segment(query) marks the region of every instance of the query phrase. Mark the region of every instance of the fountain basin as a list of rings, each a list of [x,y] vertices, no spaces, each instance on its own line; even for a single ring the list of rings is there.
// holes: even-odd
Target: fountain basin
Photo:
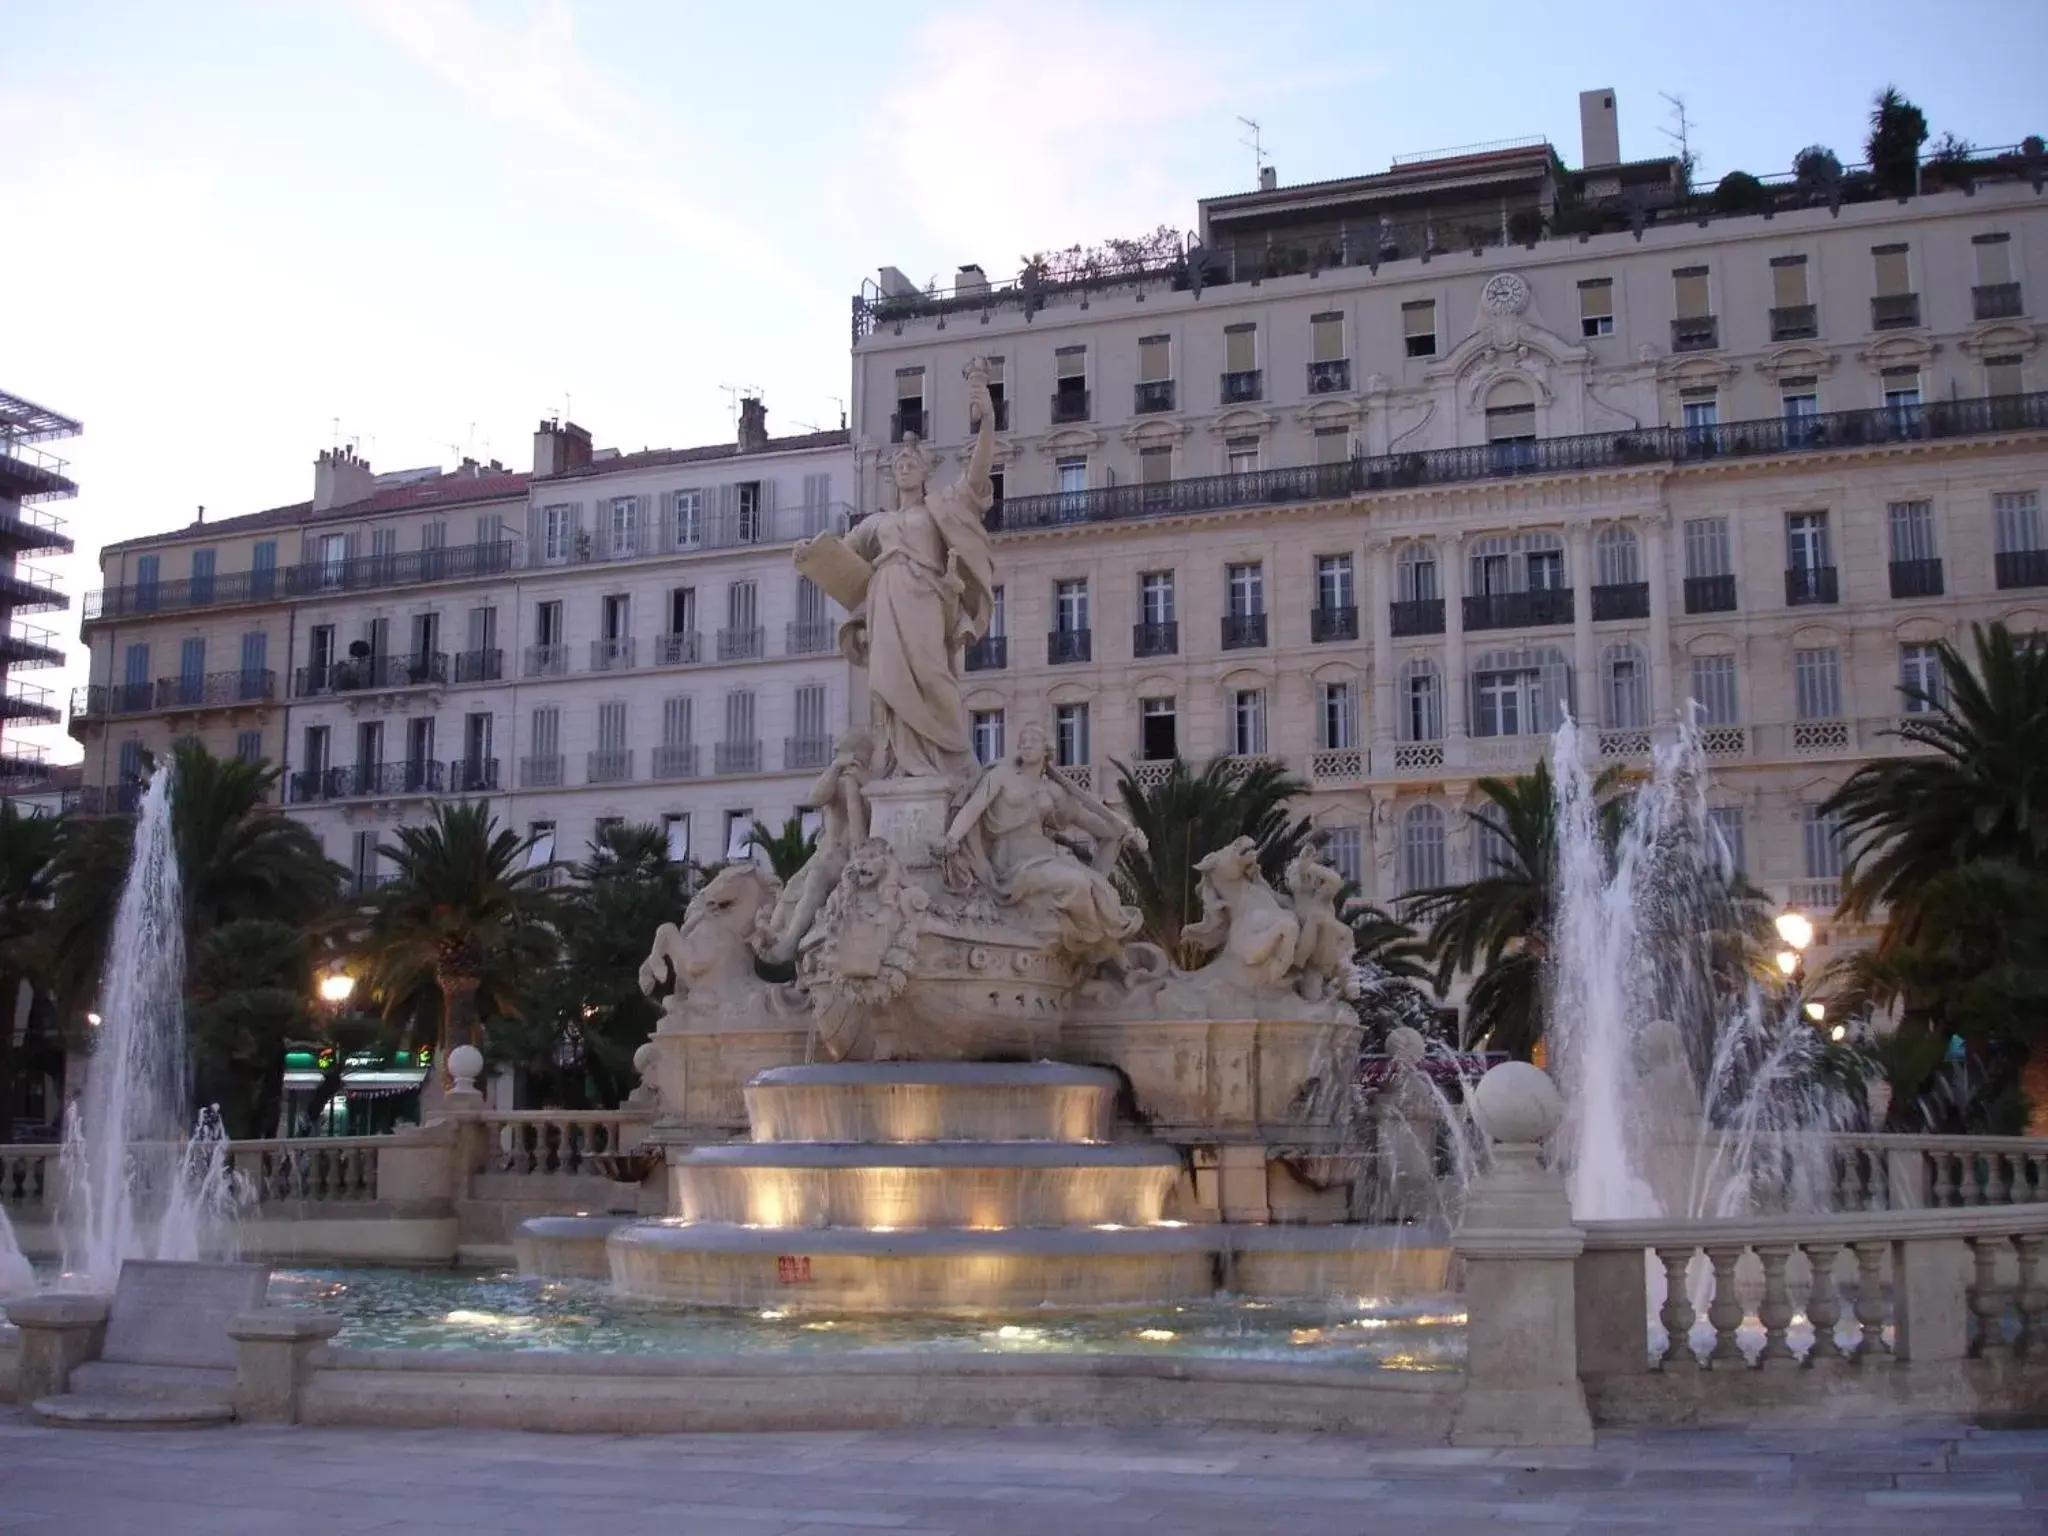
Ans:
[[[755,1142],[1106,1141],[1112,1137],[1120,1079],[1113,1071],[1048,1062],[1019,1063],[845,1063],[782,1067],[757,1074],[744,1091]]]

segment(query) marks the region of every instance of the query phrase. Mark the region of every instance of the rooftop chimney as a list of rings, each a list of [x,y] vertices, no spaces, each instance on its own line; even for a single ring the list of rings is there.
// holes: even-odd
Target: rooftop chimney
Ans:
[[[1579,96],[1582,140],[1582,169],[1618,165],[1620,161],[1617,108],[1614,89],[1605,88],[1582,92]]]
[[[592,439],[589,431],[573,423],[561,423],[549,420],[539,423],[534,439],[533,474],[537,477],[563,474],[588,465],[592,459]]]
[[[738,445],[741,452],[755,452],[765,448],[768,440],[765,405],[761,399],[743,397],[739,404]]]
[[[316,460],[312,509],[317,512],[350,505],[369,499],[376,491],[375,476],[368,461],[356,454],[351,447],[321,450]]]
[[[1270,192],[1277,189],[1277,168],[1268,164],[1260,167],[1259,174],[1259,190],[1263,192]]]

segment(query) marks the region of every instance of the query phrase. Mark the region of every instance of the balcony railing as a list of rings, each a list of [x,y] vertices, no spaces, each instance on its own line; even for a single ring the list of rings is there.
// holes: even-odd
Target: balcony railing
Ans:
[[[1263,371],[1258,369],[1223,372],[1220,376],[1219,390],[1220,402],[1227,405],[1256,402],[1263,398]]]
[[[1595,585],[1592,589],[1592,617],[1595,621],[1645,619],[1650,615],[1650,590],[1647,582]]]
[[[1671,323],[1672,349],[1675,353],[1717,349],[1719,345],[1717,317],[1709,315],[1674,319]]]
[[[2048,549],[1999,552],[1994,557],[1995,581],[1999,589],[2031,588],[2048,586]]]
[[[1348,358],[1307,363],[1308,393],[1314,395],[1348,391],[1351,386],[1351,365]]]
[[[1651,427],[1537,440],[1509,445],[1478,445],[1351,459],[1344,462],[1007,498],[1002,504],[999,528],[1012,531],[1354,497],[1387,490],[1668,463],[1681,465],[1712,460],[1822,452],[1842,448],[2048,430],[2048,392],[1939,402],[1909,411],[1882,408],[1726,423],[1710,427]]]
[[[1972,288],[1974,318],[1977,322],[2016,317],[2023,313],[2021,285],[2015,281],[2001,284],[1978,285]]]
[[[1836,566],[1795,566],[1787,569],[1785,575],[1786,603],[1792,606],[1831,604],[1838,603],[1838,574]]]
[[[1358,611],[1355,605],[1332,607],[1317,606],[1310,610],[1310,637],[1312,643],[1354,641],[1358,639]]]
[[[694,743],[664,743],[653,748],[652,774],[655,779],[675,779],[698,777],[698,749]]]
[[[163,710],[260,703],[271,701],[277,692],[275,671],[257,669],[158,679],[155,688],[155,708]]]
[[[1688,615],[1706,613],[1735,611],[1738,605],[1736,577],[1731,573],[1706,576],[1686,577],[1683,584],[1683,599],[1685,611]]]
[[[718,630],[716,637],[717,660],[726,661],[761,659],[765,653],[765,628],[757,626],[750,628],[730,628]]]
[[[452,760],[447,764],[446,785],[449,793],[458,794],[494,793],[499,791],[499,760],[494,757],[476,757]]]
[[[745,741],[721,741],[714,745],[714,771],[720,776],[757,773],[761,771],[762,749],[760,740]]]
[[[1895,599],[1929,598],[1944,595],[1943,563],[1939,558],[1890,562],[1889,570],[1891,595]]]
[[[805,736],[801,737],[785,737],[783,745],[783,764],[785,771],[812,771],[822,768],[831,761],[834,748],[834,739],[829,736]]]
[[[628,749],[599,749],[587,753],[587,782],[593,784],[625,782],[632,778],[632,751]]]
[[[1573,591],[1569,587],[1466,596],[1463,601],[1463,629],[1469,631],[1570,624],[1574,616]]]
[[[596,672],[628,670],[636,666],[636,646],[633,637],[613,637],[606,639],[598,639],[591,642],[591,669]]]
[[[1769,313],[1770,333],[1773,343],[1817,337],[1817,307],[1811,304],[1772,307]]]
[[[454,659],[454,677],[457,684],[501,681],[503,674],[503,649],[489,649],[458,652]]]
[[[1007,637],[1003,635],[985,635],[982,639],[967,647],[964,656],[965,671],[974,672],[1004,670],[1007,665]]]
[[[1872,328],[1878,330],[1917,327],[1920,323],[1920,306],[1918,293],[1875,295],[1871,300]]]
[[[790,622],[786,627],[786,650],[788,655],[801,655],[827,653],[835,649],[838,625],[829,620]]]
[[[1057,391],[1051,396],[1050,419],[1054,425],[1084,422],[1090,419],[1090,394],[1086,389],[1067,391]]]
[[[567,675],[568,649],[565,643],[529,645],[526,649],[524,675],[530,678]]]
[[[1133,658],[1145,658],[1175,655],[1178,649],[1178,623],[1173,620],[1151,622],[1138,622],[1133,625]]]
[[[1092,631],[1088,629],[1053,630],[1048,635],[1048,665],[1056,665],[1089,662],[1092,658]]]
[[[0,633],[0,659],[15,668],[37,668],[63,665],[66,660],[60,639],[56,632],[16,622]]]
[[[17,556],[40,553],[72,553],[76,547],[68,532],[66,520],[42,508],[11,501],[0,502],[0,548]]]
[[[0,718],[56,724],[63,722],[64,712],[52,689],[10,678],[0,696]]]
[[[1418,636],[1445,633],[1445,604],[1442,598],[1427,598],[1392,602],[1389,606],[1391,634],[1396,637]]]
[[[55,575],[24,565],[15,565],[11,571],[0,571],[0,605],[18,612],[61,610],[69,607],[70,597],[60,589]]]
[[[663,666],[688,665],[701,661],[701,634],[693,630],[689,631],[664,633],[656,637],[656,665]]]
[[[520,762],[520,783],[523,788],[553,788],[562,786],[565,776],[565,758],[561,753],[526,756]]]
[[[1227,614],[1221,620],[1221,647],[1227,650],[1264,647],[1268,642],[1267,616],[1264,612]]]
[[[449,676],[448,653],[438,653],[357,657],[323,666],[314,665],[299,668],[295,678],[295,697],[311,697],[363,691],[446,685]]]
[[[1175,407],[1176,395],[1175,380],[1158,380],[1137,383],[1134,387],[1134,414],[1147,414],[1172,411]]]
[[[348,766],[302,770],[290,776],[290,798],[295,803],[441,793],[443,782],[443,764],[436,760],[369,762]]]
[[[507,540],[484,544],[464,544],[400,553],[378,553],[346,559],[322,560],[286,567],[282,587],[286,595],[296,597],[417,585],[446,580],[469,579],[508,572],[513,566],[514,543]],[[215,595],[210,601],[252,600],[257,594],[246,590],[239,600]],[[216,583],[235,581],[233,576],[215,577]],[[245,578],[269,573],[244,573]]]

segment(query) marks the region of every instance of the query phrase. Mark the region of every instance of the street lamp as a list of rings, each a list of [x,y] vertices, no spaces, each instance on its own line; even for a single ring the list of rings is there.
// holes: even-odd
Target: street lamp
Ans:
[[[1781,940],[1795,953],[1802,954],[1813,942],[1814,928],[1810,919],[1802,912],[1794,908],[1789,908],[1775,916],[1774,925]]]
[[[1820,1001],[1811,1001],[1803,1005],[1807,1018],[1816,1024],[1822,1023],[1825,1018],[1825,1007]]]
[[[321,1000],[332,1007],[339,1008],[350,1000],[356,985],[355,977],[345,972],[337,971],[321,977],[318,983],[318,992]]]

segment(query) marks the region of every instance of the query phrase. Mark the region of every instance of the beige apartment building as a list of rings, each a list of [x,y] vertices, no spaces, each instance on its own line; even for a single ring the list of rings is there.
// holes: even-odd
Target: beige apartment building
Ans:
[[[486,797],[508,825],[536,837],[533,859],[580,860],[600,824],[616,818],[665,826],[672,852],[706,861],[736,853],[750,823],[792,815],[829,753],[848,710],[849,670],[836,649],[837,612],[790,565],[793,541],[844,524],[852,472],[845,431],[770,439],[760,401],[746,401],[735,442],[682,450],[596,451],[586,429],[543,422],[530,473],[494,464],[380,475],[348,448],[320,453],[311,501],[108,546],[101,559],[105,587],[84,602],[92,681],[74,702],[71,731],[85,744],[87,810],[132,805],[147,754],[192,735],[213,751],[282,764],[283,802],[368,889],[388,873],[376,848],[440,799]]]
[[[860,506],[871,506],[892,441],[917,432],[957,466],[968,435],[962,368],[982,355],[1000,380],[999,626],[968,659],[978,751],[992,757],[1025,721],[1047,724],[1068,775],[1107,793],[1113,765],[1226,755],[1278,758],[1313,786],[1309,807],[1338,862],[1380,901],[1478,869],[1468,818],[1479,777],[1530,770],[1569,708],[1596,763],[1638,764],[1694,709],[1711,763],[1714,817],[1749,876],[1783,902],[1832,909],[1841,849],[1818,805],[1860,761],[1891,750],[1904,684],[1935,681],[1933,643],[1997,618],[2029,633],[2047,628],[2048,375],[2036,313],[2048,278],[2040,145],[1989,155],[1906,198],[1874,198],[1859,170],[1816,185],[1768,184],[1738,212],[1686,194],[1674,161],[1620,163],[1611,91],[1583,97],[1588,165],[1570,171],[1544,142],[1417,159],[1377,175],[1205,200],[1194,237],[1060,255],[1006,285],[964,266],[951,290],[920,290],[889,268],[855,300],[854,422]]]

